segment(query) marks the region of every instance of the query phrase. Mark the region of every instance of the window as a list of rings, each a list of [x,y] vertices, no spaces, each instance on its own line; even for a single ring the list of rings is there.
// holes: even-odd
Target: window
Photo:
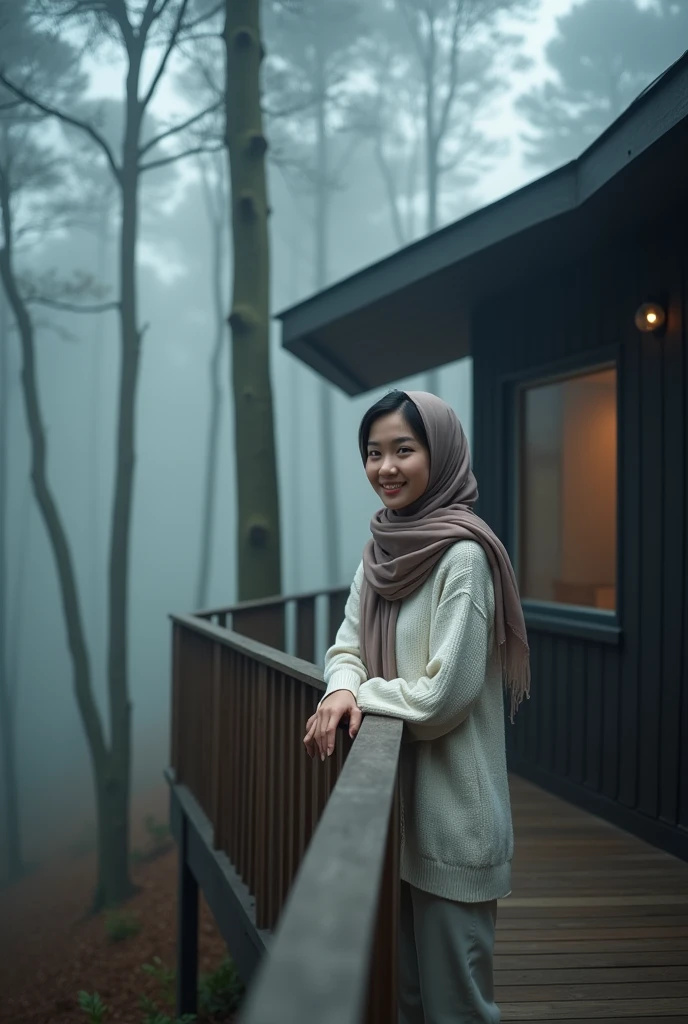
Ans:
[[[519,580],[523,599],[611,611],[616,609],[617,547],[617,369],[607,368],[524,388],[520,393],[519,514]]]

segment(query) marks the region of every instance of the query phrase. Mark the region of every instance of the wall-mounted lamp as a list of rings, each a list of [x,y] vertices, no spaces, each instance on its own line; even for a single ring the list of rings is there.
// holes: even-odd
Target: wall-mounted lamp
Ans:
[[[661,304],[654,302],[644,302],[638,309],[635,315],[635,324],[639,331],[645,333],[649,333],[659,331],[664,325],[666,321],[666,312]]]

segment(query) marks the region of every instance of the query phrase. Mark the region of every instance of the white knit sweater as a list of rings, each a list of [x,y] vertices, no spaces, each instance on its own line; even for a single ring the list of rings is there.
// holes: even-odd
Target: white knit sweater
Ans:
[[[324,663],[327,694],[339,689],[351,690],[364,713],[397,717],[407,724],[400,762],[402,817],[401,878],[418,888],[458,902],[481,902],[509,895],[513,838],[505,752],[503,689],[499,657],[494,640],[494,594],[491,570],[485,552],[477,542],[461,540],[449,548],[429,578],[413,595],[402,602],[396,632],[397,679],[369,678],[359,649],[359,601],[363,570],[362,563],[354,578],[341,627]]]

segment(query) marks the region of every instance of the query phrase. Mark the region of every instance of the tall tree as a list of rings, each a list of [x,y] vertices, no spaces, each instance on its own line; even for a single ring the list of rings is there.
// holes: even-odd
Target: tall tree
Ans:
[[[512,67],[518,68],[522,62],[517,50],[518,36],[504,32],[500,23],[506,14],[512,17],[524,16],[534,6],[534,0],[394,0],[394,7],[405,24],[415,59],[423,105],[422,116],[423,121],[427,233],[435,231],[439,222],[439,203],[442,178],[463,164],[464,172],[470,171],[470,162],[491,154],[492,144],[476,126],[476,115],[505,86],[510,56]]]
[[[267,141],[264,133],[261,100],[261,65],[263,57],[260,0],[226,0],[224,36],[226,51],[226,137],[231,187],[231,214],[233,253],[233,274],[230,322],[232,333],[232,368],[238,496],[238,569],[239,597],[243,600],[281,592],[281,557],[277,467],[270,371],[270,262],[266,168]]]
[[[7,526],[9,497],[8,478],[8,462],[9,360],[9,320],[5,296],[0,292],[0,760],[3,784],[2,803],[4,814],[2,831],[5,838],[7,879],[13,882],[23,871],[15,734],[16,716],[16,679],[12,678],[8,646],[9,591],[7,548],[8,541]]]
[[[221,380],[222,357],[224,353],[227,312],[225,294],[225,278],[228,198],[225,173],[217,157],[211,163],[201,162],[200,169],[203,198],[210,232],[211,260],[210,288],[214,330],[208,370],[210,400],[209,404],[204,489],[201,522],[201,540],[195,606],[200,609],[207,606],[211,563],[215,534],[217,481],[221,433],[221,411],[226,392]]]
[[[367,80],[356,113],[359,128],[370,138],[388,202],[393,227],[398,244],[408,244],[416,230],[416,214],[421,198],[425,204],[425,232],[433,233],[442,222],[442,196],[451,194],[452,208],[467,209],[467,193],[502,147],[479,127],[478,119],[509,83],[509,72],[524,65],[519,48],[520,36],[502,29],[503,16],[524,16],[533,5],[533,0],[381,0],[370,10],[373,30],[365,49]],[[439,388],[439,371],[427,374],[427,389],[437,392]]]
[[[534,165],[547,169],[575,158],[615,120],[642,89],[685,50],[688,40],[688,5],[665,0],[659,5],[640,7],[632,0],[596,0],[577,4],[557,19],[555,35],[546,46],[545,53],[551,72],[549,79],[519,98],[518,107],[532,129],[525,137],[527,158]]]
[[[6,64],[0,73],[0,83],[29,110],[85,135],[98,150],[112,176],[120,201],[118,310],[120,323],[121,361],[117,427],[117,446],[108,579],[108,654],[107,677],[109,736],[94,700],[91,668],[72,557],[62,518],[46,475],[46,437],[35,372],[35,329],[19,285],[13,251],[13,212],[7,174],[0,181],[0,197],[4,228],[4,246],[0,253],[0,273],[18,328],[22,347],[24,395],[32,449],[34,493],[49,536],[57,569],[72,660],[74,688],[93,763],[98,821],[98,876],[94,907],[119,903],[133,892],[129,872],[129,811],[131,759],[131,702],[128,668],[129,643],[128,618],[130,536],[135,462],[136,399],[143,333],[138,314],[137,259],[140,185],[144,173],[168,165],[196,150],[173,145],[208,113],[202,109],[154,134],[145,131],[147,114],[177,45],[196,31],[212,8],[189,14],[189,0],[150,0],[129,4],[124,0],[60,0],[50,5],[49,25],[60,30],[86,28],[92,53],[100,43],[116,44],[126,66],[124,129],[118,153],[94,123],[63,107],[51,88],[32,74]],[[41,19],[45,12],[45,4],[35,0],[30,13]],[[144,62],[152,64],[152,73],[144,74]]]
[[[226,395],[226,382],[221,379],[227,327],[226,268],[227,259],[229,195],[226,165],[220,152],[209,156],[201,156],[197,162],[203,203],[210,235],[210,297],[213,327],[208,364],[208,417],[200,527],[199,557],[195,593],[195,607],[201,609],[207,605],[217,520],[217,486],[221,446],[221,414]],[[178,92],[197,96],[212,113],[202,124],[197,140],[211,146],[222,144],[225,134],[224,78],[222,37],[219,30],[212,41],[205,39],[190,47],[184,47],[185,63],[178,80]]]
[[[3,784],[3,829],[7,850],[7,864],[9,879],[17,878],[23,870],[16,736],[16,700],[17,696],[16,659],[10,657],[8,550],[7,526],[9,493],[8,469],[9,355],[10,310],[16,315],[11,294],[13,279],[11,263],[13,245],[39,233],[47,207],[41,195],[54,192],[61,178],[50,149],[36,140],[37,117],[9,92],[0,86],[0,289],[0,759]],[[68,92],[83,84],[73,72],[73,53],[70,46],[63,45],[47,46],[45,36],[34,30],[23,8],[18,6],[0,11],[0,66],[8,66],[34,81],[51,82],[56,93]],[[25,394],[30,382],[25,371],[23,379]],[[57,214],[54,204],[49,212]]]
[[[348,122],[346,112],[351,100],[351,74],[355,70],[357,48],[365,31],[360,0],[299,0],[297,4],[268,3],[271,50],[269,114],[274,125],[278,157],[286,173],[291,174],[312,199],[313,255],[313,288],[319,292],[331,282],[331,254],[330,219],[332,200],[343,184],[343,171],[357,139],[343,130]],[[334,455],[334,417],[336,410],[336,392],[324,379],[316,382],[319,415],[323,516],[325,524],[325,564],[328,585],[336,585],[342,578],[340,506]]]

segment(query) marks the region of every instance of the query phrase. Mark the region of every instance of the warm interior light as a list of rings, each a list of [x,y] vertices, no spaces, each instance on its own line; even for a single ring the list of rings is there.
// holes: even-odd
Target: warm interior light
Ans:
[[[658,330],[665,323],[666,315],[662,306],[657,303],[651,302],[645,302],[638,309],[635,316],[635,323],[637,328],[642,332],[650,332]]]

